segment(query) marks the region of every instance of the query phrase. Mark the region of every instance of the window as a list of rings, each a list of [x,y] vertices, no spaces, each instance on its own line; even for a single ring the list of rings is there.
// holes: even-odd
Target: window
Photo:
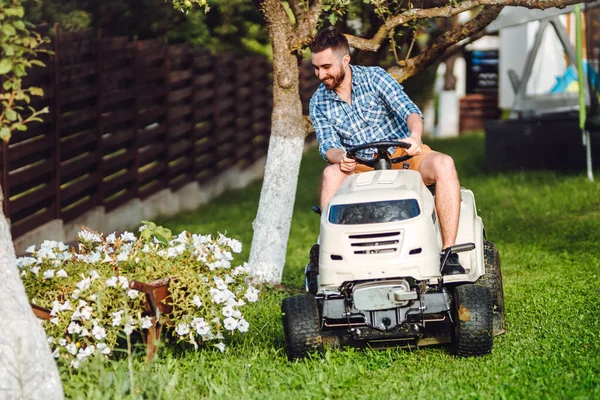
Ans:
[[[416,199],[406,199],[404,200],[398,200],[374,202],[338,205],[331,206],[329,217],[329,222],[335,224],[346,225],[391,222],[405,220],[416,217],[420,214],[420,209]]]

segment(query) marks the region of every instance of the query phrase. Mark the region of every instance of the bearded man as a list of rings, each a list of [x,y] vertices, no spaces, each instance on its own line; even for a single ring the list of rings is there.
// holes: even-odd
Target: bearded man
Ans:
[[[419,109],[409,98],[395,79],[380,67],[367,67],[351,65],[348,41],[340,31],[334,28],[327,28],[317,34],[310,45],[311,59],[315,74],[321,82],[310,102],[310,115],[319,145],[319,151],[328,164],[323,172],[320,194],[320,205],[323,210],[348,176],[355,173],[369,171],[373,168],[357,164],[355,160],[347,157],[346,150],[359,145],[387,140],[403,141],[411,146],[406,149],[396,147],[393,158],[406,154],[413,157],[402,164],[395,164],[392,168],[407,168],[419,172],[426,185],[436,185],[435,203],[441,228],[443,255],[448,251],[448,247],[454,245],[457,235],[460,206],[460,186],[453,160],[450,156],[435,151],[422,143],[423,117]],[[458,259],[458,255],[450,253],[442,274],[457,274],[465,272]],[[372,149],[361,152],[363,158],[371,158],[376,150]]]

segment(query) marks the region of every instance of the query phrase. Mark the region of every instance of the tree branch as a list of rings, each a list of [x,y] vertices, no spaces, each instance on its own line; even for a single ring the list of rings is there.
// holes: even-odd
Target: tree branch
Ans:
[[[495,19],[503,8],[502,6],[491,6],[483,8],[477,16],[471,20],[461,25],[456,26],[438,37],[432,45],[419,55],[408,60],[404,63],[400,63],[400,67],[394,67],[388,71],[399,81],[402,82],[435,62],[448,48],[462,40],[471,36],[481,31]]]
[[[295,47],[302,48],[310,43],[312,39],[312,32],[316,26],[318,22],[320,16],[322,12],[322,0],[314,0],[309,7],[308,12],[303,12],[302,19],[298,18],[296,28],[296,34],[298,38],[298,42]]]
[[[406,11],[401,14],[397,15],[385,22],[371,39],[360,38],[352,35],[345,35],[348,39],[350,46],[360,49],[370,51],[378,51],[382,43],[388,35],[389,32],[396,27],[418,19],[428,19],[442,17],[450,17],[479,6],[506,6],[523,7],[531,9],[544,9],[556,7],[561,9],[567,6],[583,2],[588,3],[595,0],[491,0],[467,0],[455,6],[450,5],[443,7],[438,7],[426,9],[416,8]]]

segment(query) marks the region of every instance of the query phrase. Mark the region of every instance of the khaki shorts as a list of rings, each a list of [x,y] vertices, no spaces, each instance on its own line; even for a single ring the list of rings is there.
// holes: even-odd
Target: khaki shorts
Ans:
[[[408,169],[418,171],[419,167],[426,156],[434,151],[427,145],[423,144],[422,147],[422,152],[405,161],[398,163],[392,165],[392,169],[403,169],[403,164],[408,164]],[[357,163],[355,170],[356,173],[368,172],[373,170],[373,168]],[[400,147],[396,147],[396,149],[392,157],[392,158],[396,158],[402,156],[406,154],[406,150]]]

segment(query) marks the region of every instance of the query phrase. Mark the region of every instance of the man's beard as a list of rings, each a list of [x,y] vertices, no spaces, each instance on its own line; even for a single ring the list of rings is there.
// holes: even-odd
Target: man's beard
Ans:
[[[326,88],[326,89],[330,90],[334,90],[336,88],[340,86],[345,77],[345,72],[343,68],[342,68],[337,76],[328,76],[328,78],[322,81]]]

